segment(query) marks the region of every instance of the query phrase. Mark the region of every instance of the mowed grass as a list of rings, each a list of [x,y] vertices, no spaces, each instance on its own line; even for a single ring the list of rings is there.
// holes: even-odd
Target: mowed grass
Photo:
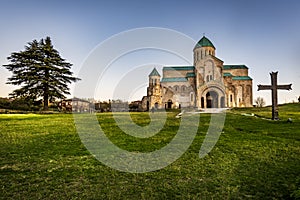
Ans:
[[[40,115],[36,114],[12,115],[4,114],[0,115],[0,199],[7,199],[293,199],[300,198],[300,104],[290,104],[279,107],[281,121],[272,121],[255,117],[241,115],[241,113],[254,113],[259,116],[269,117],[269,108],[233,109],[227,113],[225,125],[219,140],[213,150],[205,158],[199,159],[199,151],[209,125],[210,119],[210,114],[201,114],[199,125],[197,135],[189,149],[176,161],[167,167],[157,171],[144,173],[131,173],[121,172],[110,168],[97,161],[84,146],[76,132],[72,114],[58,114]],[[161,132],[150,138],[143,138],[139,139],[125,134],[116,125],[111,113],[96,114],[101,126],[113,143],[126,150],[138,152],[150,152],[161,148],[169,143],[176,134],[181,120],[175,118],[177,112],[170,112],[166,123]],[[151,122],[148,113],[131,113],[132,120],[142,126],[145,126]],[[293,123],[286,123],[288,117],[293,118]]]

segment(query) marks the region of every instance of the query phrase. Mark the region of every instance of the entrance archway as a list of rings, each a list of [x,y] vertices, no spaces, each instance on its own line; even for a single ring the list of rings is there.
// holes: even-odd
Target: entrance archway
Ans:
[[[207,91],[206,98],[206,108],[218,108],[219,104],[218,106],[218,93],[214,91],[209,91],[208,93]]]
[[[204,101],[204,97],[201,97],[201,108],[205,108]]]
[[[171,109],[172,107],[172,103],[173,105],[172,100],[168,100],[167,105],[167,109]]]

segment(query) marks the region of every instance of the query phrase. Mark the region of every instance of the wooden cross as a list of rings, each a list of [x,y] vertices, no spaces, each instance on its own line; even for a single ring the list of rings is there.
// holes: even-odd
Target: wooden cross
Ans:
[[[289,90],[293,89],[291,87],[292,84],[286,85],[277,85],[277,76],[278,72],[279,71],[270,73],[271,77],[271,85],[258,85],[258,91],[263,90],[271,90],[272,92],[272,120],[277,120],[279,119],[278,110],[278,101],[277,90],[280,89],[285,90]]]

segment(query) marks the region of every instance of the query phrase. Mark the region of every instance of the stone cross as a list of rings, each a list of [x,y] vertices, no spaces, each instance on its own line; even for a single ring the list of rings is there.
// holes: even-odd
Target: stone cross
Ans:
[[[263,90],[271,90],[272,92],[272,120],[277,120],[279,119],[278,114],[278,101],[277,90],[280,89],[286,90],[290,90],[292,89],[291,86],[293,84],[285,85],[277,85],[277,76],[278,72],[279,71],[270,73],[271,77],[271,85],[258,85],[258,91]]]

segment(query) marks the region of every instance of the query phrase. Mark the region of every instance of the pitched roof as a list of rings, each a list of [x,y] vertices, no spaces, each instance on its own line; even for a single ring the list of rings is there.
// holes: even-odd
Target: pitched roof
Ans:
[[[209,39],[204,36],[198,41],[198,42],[195,47],[195,48],[200,47],[213,47],[215,49],[214,45],[212,43]]]
[[[227,70],[232,69],[248,69],[248,67],[244,65],[223,65],[223,69]]]
[[[171,66],[167,67],[163,67],[164,72],[166,70],[179,70],[177,71],[184,70],[182,71],[187,70],[193,70],[196,68],[193,66]]]
[[[170,78],[162,78],[161,82],[187,82],[187,78],[183,77],[174,77]]]
[[[248,76],[236,76],[232,77],[232,80],[252,80],[252,78]]]
[[[149,77],[152,76],[159,76],[160,78],[160,75],[156,69],[155,67],[149,75]]]
[[[225,77],[232,76],[232,74],[230,73],[225,73],[227,72],[223,73],[224,78]]]
[[[194,72],[188,72],[186,75],[186,77],[195,77],[196,76]]]

